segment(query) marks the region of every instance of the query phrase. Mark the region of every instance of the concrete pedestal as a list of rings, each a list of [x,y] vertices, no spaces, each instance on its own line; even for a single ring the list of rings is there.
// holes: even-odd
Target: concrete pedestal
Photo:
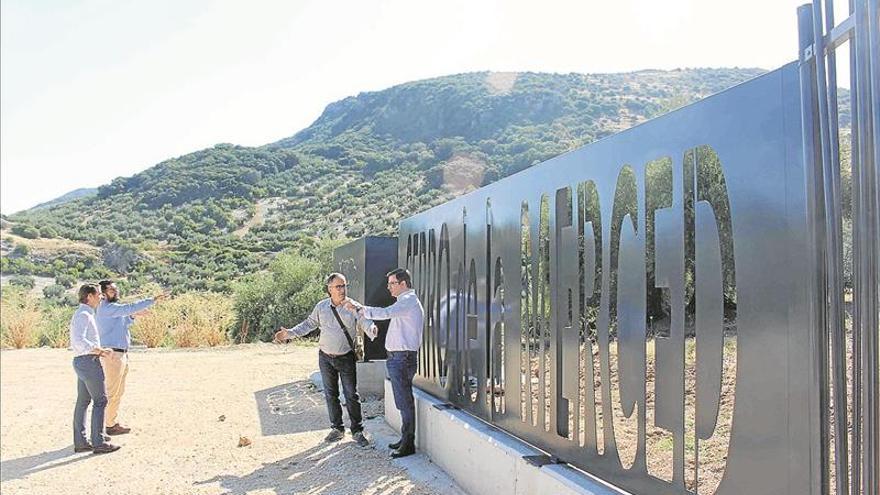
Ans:
[[[432,407],[443,402],[417,389],[414,393],[416,408],[416,444],[419,452],[428,456],[471,495],[527,494],[582,495],[625,495],[626,493],[607,484],[596,478],[566,465],[554,464],[538,467],[528,463],[523,457],[543,454],[544,453],[507,434],[461,411],[448,409],[442,410]],[[387,423],[399,432],[401,425],[400,415],[394,404],[390,381],[385,379],[385,416]]]

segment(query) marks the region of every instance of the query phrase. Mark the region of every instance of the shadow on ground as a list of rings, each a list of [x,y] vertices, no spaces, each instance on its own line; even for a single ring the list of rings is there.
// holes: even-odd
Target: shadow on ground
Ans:
[[[266,463],[260,468],[244,476],[219,475],[209,479],[195,482],[194,486],[217,483],[230,493],[247,493],[254,491],[261,493],[265,490],[271,490],[276,494],[305,493],[320,493],[324,495],[362,493],[367,492],[388,495],[403,494],[412,490],[406,475],[401,472],[390,475],[376,475],[368,468],[372,462],[388,462],[382,459],[383,454],[372,450],[360,450],[351,441],[331,444],[322,444],[273,463]],[[328,476],[328,472],[333,472],[335,476]]]
[[[325,429],[329,427],[323,393],[317,390],[310,380],[301,380],[255,392],[255,400],[257,405],[262,433],[265,436],[290,434]]]
[[[4,482],[17,479],[22,479],[32,474],[74,463],[91,457],[91,453],[85,453],[75,454],[73,448],[73,444],[59,449],[30,456],[4,461],[0,461],[0,482]]]

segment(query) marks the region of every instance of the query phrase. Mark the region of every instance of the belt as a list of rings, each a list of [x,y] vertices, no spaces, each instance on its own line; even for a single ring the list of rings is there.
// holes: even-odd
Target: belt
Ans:
[[[114,352],[127,353],[128,350],[127,349],[117,348],[111,348]]]
[[[333,358],[337,358],[346,356],[350,354],[353,354],[353,350],[342,354],[336,354],[328,353],[324,351],[319,349],[319,353],[321,353],[329,357]]]

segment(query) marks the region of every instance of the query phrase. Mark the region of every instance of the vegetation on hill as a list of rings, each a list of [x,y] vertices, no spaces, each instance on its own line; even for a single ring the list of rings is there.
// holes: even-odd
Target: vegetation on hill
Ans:
[[[368,235],[394,235],[400,220],[481,186],[761,74],[759,69],[691,69],[611,74],[469,73],[407,83],[381,91],[364,93],[330,104],[311,126],[286,139],[255,148],[223,144],[164,161],[134,176],[116,178],[92,195],[3,217],[2,270],[4,275],[53,277],[65,289],[81,281],[110,277],[119,279],[130,292],[154,284],[177,292],[204,291],[235,295],[237,332],[263,336],[274,326],[297,315],[277,312],[267,319],[248,310],[261,304],[277,305],[282,301],[259,299],[259,290],[299,292],[327,256],[328,243]],[[310,274],[289,287],[258,274],[277,272]],[[283,250],[298,258],[270,262]],[[57,286],[48,291],[57,298]]]
[[[76,199],[90,196],[96,194],[98,190],[95,188],[79,188],[54,199],[37,205],[30,209],[41,209],[71,201]]]

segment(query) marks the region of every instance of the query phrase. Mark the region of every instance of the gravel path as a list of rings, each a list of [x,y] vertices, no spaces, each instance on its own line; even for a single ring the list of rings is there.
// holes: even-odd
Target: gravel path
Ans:
[[[323,444],[328,425],[323,397],[307,379],[317,367],[317,348],[256,344],[216,349],[132,351],[131,367],[120,415],[123,423],[134,428],[131,434],[115,438],[123,449],[110,455],[73,454],[70,424],[75,398],[75,380],[69,351],[50,349],[0,351],[0,488],[3,494],[254,494],[464,494],[451,479],[423,455],[392,461],[385,446],[395,433],[383,422],[381,400],[365,402],[366,429],[375,438],[375,449],[358,449],[347,434],[341,443]],[[250,446],[238,447],[242,436],[251,441]]]

